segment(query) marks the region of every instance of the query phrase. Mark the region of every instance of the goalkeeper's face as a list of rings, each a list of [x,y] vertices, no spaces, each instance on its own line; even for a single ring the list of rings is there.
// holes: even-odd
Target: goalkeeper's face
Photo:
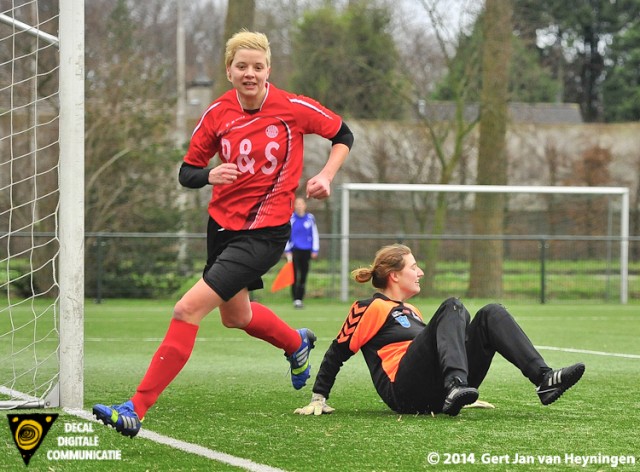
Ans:
[[[403,299],[408,299],[420,292],[420,279],[424,274],[423,270],[419,268],[413,254],[407,254],[403,256],[404,262],[404,266],[402,270],[394,273],[394,276],[390,277],[389,282],[391,284],[396,284],[400,292],[404,295]]]

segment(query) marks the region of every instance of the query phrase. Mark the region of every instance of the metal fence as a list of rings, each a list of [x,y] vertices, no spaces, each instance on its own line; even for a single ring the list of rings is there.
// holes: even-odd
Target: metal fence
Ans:
[[[492,237],[503,241],[503,298],[537,301],[543,303],[555,300],[593,300],[620,302],[620,239],[615,237],[597,237],[528,235]],[[206,258],[205,234],[130,234],[99,233],[88,236],[86,251],[86,295],[98,301],[108,298],[177,298],[199,278]],[[470,258],[474,236],[354,234],[349,239],[350,269],[370,264],[377,249],[386,244],[401,242],[410,246],[421,266],[435,264],[435,275],[429,291],[420,295],[432,297],[464,296],[469,282]],[[312,262],[306,289],[306,299],[339,299],[341,294],[340,235],[322,234],[320,257]],[[634,237],[629,240],[630,255],[627,286],[628,300],[640,300],[640,263],[636,256],[640,251],[640,238]],[[254,297],[267,301],[285,300],[291,298],[288,289],[273,293],[268,289],[284,260],[264,276],[265,289],[255,292]],[[438,262],[421,259],[426,244],[438,239],[440,248]],[[348,281],[349,297],[366,297],[372,292],[371,286]]]
[[[598,237],[526,235],[493,237],[503,242],[503,300],[526,300],[543,303],[564,300],[620,301],[620,239],[616,237]],[[200,277],[206,257],[206,234],[147,233],[91,233],[85,237],[85,295],[98,303],[111,298],[136,298],[177,299]],[[383,245],[400,242],[411,247],[421,267],[434,266],[434,278],[429,290],[423,290],[419,297],[465,296],[469,283],[471,242],[479,236],[457,235],[352,234],[349,238],[349,270],[370,264],[376,251]],[[341,272],[341,235],[321,234],[320,257],[312,262],[306,289],[306,299],[340,299],[343,280]],[[36,262],[26,252],[24,259],[12,259],[0,273],[0,281],[14,296],[23,297],[38,289],[38,275],[26,273]],[[640,300],[640,237],[630,237],[627,289],[629,302]],[[272,294],[270,287],[277,272],[284,263],[284,259],[263,277],[266,288],[252,293],[255,298],[265,301],[283,301],[292,299],[287,288]],[[359,284],[348,280],[349,298],[369,297],[374,289],[368,284]],[[11,235],[11,244],[37,244],[39,238],[46,240],[47,234]],[[425,245],[434,240],[439,242],[438,261],[428,261],[423,258]]]

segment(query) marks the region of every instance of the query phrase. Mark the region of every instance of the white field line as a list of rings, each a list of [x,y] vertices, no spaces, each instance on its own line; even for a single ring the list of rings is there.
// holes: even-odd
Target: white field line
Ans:
[[[285,472],[283,470],[217,451],[195,444],[190,443],[166,436],[149,430],[141,429],[137,436],[164,445],[186,452],[252,472]],[[67,413],[85,420],[103,424],[94,418],[92,413],[81,409],[62,408]],[[13,398],[17,398],[26,401],[36,401],[39,399],[5,387],[0,385],[0,394],[9,395]]]
[[[190,443],[147,430],[141,429],[137,436],[161,444],[192,454],[240,468],[248,471],[257,472],[284,472],[283,470],[262,464],[257,463],[250,460],[234,456],[220,452],[195,444]],[[92,413],[79,409],[64,408],[64,411],[70,414],[86,420],[101,423],[93,417]]]
[[[570,348],[557,347],[551,346],[534,346],[539,350],[544,350],[565,352],[604,356],[611,357],[616,357],[630,359],[640,359],[640,355],[638,354],[614,353],[610,352]],[[88,342],[103,342],[107,341],[112,342],[124,341],[128,342],[130,340],[123,338],[113,338],[90,337],[84,339]],[[164,338],[144,338],[142,339],[137,339],[136,342],[161,342]],[[197,341],[201,342],[218,341],[223,339],[222,337],[218,338],[197,337]],[[243,342],[245,340],[241,338],[225,338],[224,342],[233,341]]]
[[[565,348],[549,346],[534,346],[539,350],[546,350],[586,354],[603,356],[612,357],[617,357],[631,359],[640,359],[640,355],[632,354],[619,353],[615,353],[600,351],[589,350],[569,348]]]

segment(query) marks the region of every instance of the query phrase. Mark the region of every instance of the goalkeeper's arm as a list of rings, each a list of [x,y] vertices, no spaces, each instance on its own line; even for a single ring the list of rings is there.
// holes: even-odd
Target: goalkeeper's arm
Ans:
[[[304,415],[313,415],[317,416],[331,413],[336,410],[328,405],[326,401],[334,384],[336,377],[345,361],[349,359],[353,354],[349,349],[346,343],[338,343],[335,339],[329,348],[326,352],[321,363],[313,388],[313,392],[311,402],[306,406],[295,410],[294,413]]]

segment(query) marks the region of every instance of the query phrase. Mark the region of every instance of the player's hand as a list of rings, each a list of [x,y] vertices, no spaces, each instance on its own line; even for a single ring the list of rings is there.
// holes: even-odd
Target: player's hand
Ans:
[[[208,182],[213,185],[221,185],[230,184],[236,181],[239,176],[240,176],[240,172],[237,167],[235,163],[223,163],[211,169],[209,173]]]
[[[311,401],[307,406],[301,408],[297,408],[294,412],[295,414],[306,415],[310,415],[319,416],[323,414],[330,414],[335,411],[335,409],[326,404],[326,400],[323,395],[314,393],[312,396]]]
[[[306,191],[306,197],[309,198],[320,199],[324,199],[329,197],[331,192],[331,183],[329,179],[319,174],[312,178],[307,182]]]
[[[494,405],[488,402],[481,400],[477,400],[477,401],[471,404],[465,405],[464,408],[470,408],[489,409],[494,409],[495,407]]]

